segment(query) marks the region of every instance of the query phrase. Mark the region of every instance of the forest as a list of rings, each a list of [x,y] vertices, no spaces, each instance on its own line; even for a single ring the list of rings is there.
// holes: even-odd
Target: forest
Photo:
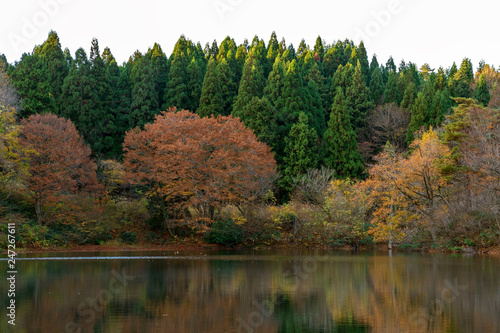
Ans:
[[[168,57],[157,43],[145,53],[137,51],[120,66],[107,46],[101,53],[97,38],[92,39],[88,56],[82,47],[73,54],[62,46],[56,31],[51,31],[44,42],[12,64],[0,53],[0,228],[3,232],[8,222],[15,222],[19,229],[19,242],[25,247],[61,247],[87,244],[104,245],[192,243],[213,243],[229,246],[299,246],[304,247],[393,245],[403,249],[466,251],[470,249],[487,250],[500,244],[500,71],[481,60],[475,71],[470,59],[439,69],[402,60],[397,67],[392,56],[384,63],[367,53],[364,44],[342,39],[329,44],[319,36],[311,48],[303,39],[297,49],[272,33],[268,43],[256,36],[239,45],[230,37],[201,46],[182,35]],[[0,245],[6,242],[5,231],[0,236]]]

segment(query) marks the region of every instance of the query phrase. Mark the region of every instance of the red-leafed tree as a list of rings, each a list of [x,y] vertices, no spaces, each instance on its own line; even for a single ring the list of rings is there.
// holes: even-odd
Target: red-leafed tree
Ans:
[[[127,178],[134,184],[145,186],[145,191],[150,198],[160,198],[164,209],[164,225],[170,229],[176,224],[169,222],[169,217],[182,215],[190,207],[195,209],[200,216],[211,220],[216,219],[222,207],[230,204],[238,206],[256,200],[268,192],[276,176],[276,163],[268,145],[258,141],[254,133],[243,125],[240,119],[224,116],[201,118],[197,115],[186,110],[176,112],[175,107],[157,116],[154,123],[146,125],[144,131],[137,128],[130,131],[126,134],[124,145],[125,156],[124,163],[127,173]]]
[[[48,223],[45,218],[50,208],[65,206],[69,204],[68,198],[77,195],[87,196],[101,193],[102,189],[96,178],[96,164],[90,159],[91,151],[85,144],[71,121],[52,114],[36,114],[22,121],[23,126],[21,144],[30,149],[29,157],[30,161],[29,171],[30,175],[27,180],[28,196],[34,205],[38,223],[43,225]]]

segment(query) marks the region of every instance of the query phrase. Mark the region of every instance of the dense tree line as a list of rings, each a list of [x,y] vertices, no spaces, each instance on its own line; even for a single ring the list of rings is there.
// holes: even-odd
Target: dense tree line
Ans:
[[[450,139],[443,147],[433,129],[446,127],[446,134],[481,132],[480,126],[456,129],[464,104],[481,111],[479,115],[497,125],[495,113],[500,105],[500,76],[495,68],[481,61],[475,73],[470,59],[464,58],[459,68],[454,62],[449,68],[432,69],[427,63],[421,66],[402,60],[397,67],[392,56],[382,65],[374,54],[370,61],[363,42],[357,45],[347,39],[328,44],[319,37],[311,48],[303,39],[297,49],[272,34],[268,42],[256,37],[239,45],[230,37],[202,46],[181,35],[169,57],[157,43],[145,53],[137,51],[120,66],[108,47],[101,50],[97,39],[92,39],[89,55],[81,48],[72,55],[68,49],[63,50],[57,34],[51,31],[45,42],[13,64],[0,55],[0,170],[1,194],[30,193],[26,197],[36,208],[36,218],[39,224],[57,216],[51,213],[56,211],[76,221],[85,207],[108,207],[102,203],[112,197],[124,196],[136,200],[147,199],[147,208],[165,220],[188,219],[192,212],[210,220],[220,215],[221,204],[238,206],[244,216],[248,211],[241,205],[259,197],[272,202],[276,199],[269,192],[269,180],[275,181],[277,198],[283,203],[292,196],[294,200],[305,198],[319,207],[335,206],[358,200],[350,190],[352,179],[368,179],[364,184],[377,190],[377,198],[371,197],[380,239],[396,239],[393,227],[401,225],[401,216],[387,228],[387,207],[412,207],[417,210],[437,202],[434,197],[418,205],[416,201],[405,201],[410,190],[400,191],[408,184],[416,184],[411,175],[403,176],[427,154],[432,173],[428,185],[431,192],[438,193],[458,172],[458,162],[469,166],[487,162],[473,154],[465,163],[466,152],[453,156],[456,149],[478,150],[473,139]],[[448,169],[435,166],[437,152],[448,157]],[[214,170],[209,166],[217,154],[228,154]],[[344,180],[333,191],[328,184],[333,178]],[[242,163],[252,150],[262,151],[259,156]],[[337,201],[331,191],[345,194]],[[389,186],[397,178],[403,185]],[[274,161],[272,151],[279,176],[274,177]],[[332,220],[343,220],[342,215],[336,215]],[[300,230],[295,219],[293,230]],[[186,157],[188,151],[197,157]],[[260,157],[266,165],[257,163]]]
[[[124,63],[119,65],[108,47],[101,52],[97,39],[92,40],[89,56],[80,47],[73,57],[68,49],[63,50],[56,32],[51,31],[46,41],[6,69],[22,101],[19,112],[22,118],[39,113],[53,113],[71,120],[98,158],[121,158],[123,138],[127,130],[153,122],[154,116],[170,107],[190,110],[202,117],[221,115],[236,115],[264,142],[270,146],[275,154],[282,176],[279,183],[282,189],[289,190],[294,177],[310,168],[325,166],[335,170],[342,177],[364,178],[364,166],[382,146],[387,135],[373,125],[381,107],[410,122],[400,121],[399,131],[405,131],[406,141],[391,142],[403,150],[413,141],[415,132],[423,127],[439,126],[455,104],[450,97],[473,97],[485,106],[490,99],[486,78],[480,72],[489,65],[481,64],[476,79],[470,60],[465,58],[459,68],[454,64],[449,68],[432,69],[425,63],[419,70],[416,64],[402,60],[398,68],[391,56],[382,66],[375,55],[370,59],[362,41],[358,46],[348,39],[328,44],[319,37],[311,48],[303,39],[298,48],[281,40],[273,33],[267,43],[256,36],[252,41],[237,45],[234,39],[227,37],[219,45],[216,41],[203,47],[181,35],[169,57],[157,43],[145,53],[137,51]],[[300,122],[300,133],[309,138],[297,139]],[[308,151],[308,156],[297,154],[298,150]]]

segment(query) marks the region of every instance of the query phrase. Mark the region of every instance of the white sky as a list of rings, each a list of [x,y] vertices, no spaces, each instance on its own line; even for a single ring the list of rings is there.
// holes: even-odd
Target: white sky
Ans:
[[[458,0],[308,0],[304,1],[250,0],[139,0],[110,1],[106,0],[3,0],[1,4],[0,35],[0,53],[4,53],[10,63],[20,58],[23,52],[31,52],[34,46],[42,43],[51,29],[58,33],[63,48],[68,47],[73,55],[77,48],[83,47],[88,53],[92,37],[98,38],[101,51],[108,45],[120,64],[124,61],[137,49],[143,53],[157,41],[169,57],[179,36],[183,33],[190,39],[203,45],[216,39],[220,43],[228,35],[234,38],[239,45],[246,37],[251,41],[255,33],[267,43],[272,31],[276,31],[279,41],[283,37],[297,48],[302,38],[313,48],[318,34],[329,44],[337,40],[352,39],[357,43],[363,38],[370,58],[376,52],[379,63],[385,63],[391,54],[397,66],[402,59],[416,63],[419,67],[427,61],[433,68],[450,66],[454,60],[459,66],[463,57],[470,57],[475,69],[482,58],[488,63],[496,65],[500,64],[498,18],[500,6],[499,1],[485,0],[466,1]]]

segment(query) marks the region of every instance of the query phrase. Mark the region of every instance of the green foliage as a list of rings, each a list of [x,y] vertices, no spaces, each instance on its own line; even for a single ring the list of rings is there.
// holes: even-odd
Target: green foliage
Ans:
[[[293,125],[288,136],[285,139],[285,153],[283,175],[281,182],[282,187],[289,191],[292,190],[293,179],[301,174],[305,173],[307,169],[316,168],[318,160],[317,148],[316,144],[318,137],[316,131],[308,126],[308,119],[305,113],[301,111],[298,122]]]
[[[384,103],[393,103],[398,106],[399,106],[400,102],[400,98],[401,92],[399,91],[398,86],[397,75],[395,71],[391,71],[388,77],[388,79],[385,90],[384,97]]]
[[[491,98],[486,82],[485,78],[483,74],[481,74],[477,85],[474,92],[474,99],[478,101],[482,106],[486,107],[488,104]]]
[[[323,137],[324,147],[324,163],[327,167],[335,170],[339,177],[346,178],[350,177],[355,178],[359,178],[363,177],[364,169],[362,158],[358,151],[358,145],[356,139],[356,134],[351,125],[347,108],[345,104],[345,98],[341,88],[339,87],[333,104],[328,127]]]
[[[211,243],[216,244],[227,246],[234,246],[243,242],[245,238],[244,237],[244,230],[242,226],[238,225],[231,219],[226,220],[218,221],[212,224],[211,228],[205,235],[204,239],[207,243]]]
[[[206,72],[202,90],[201,95],[200,104],[197,113],[202,117],[212,116],[210,115],[216,116],[224,113],[224,108],[222,94],[222,88],[217,69],[217,63],[215,58],[211,58],[208,63],[207,71]]]
[[[123,229],[120,233],[120,237],[125,244],[131,245],[137,243],[138,240],[135,232],[128,232],[124,230]]]

